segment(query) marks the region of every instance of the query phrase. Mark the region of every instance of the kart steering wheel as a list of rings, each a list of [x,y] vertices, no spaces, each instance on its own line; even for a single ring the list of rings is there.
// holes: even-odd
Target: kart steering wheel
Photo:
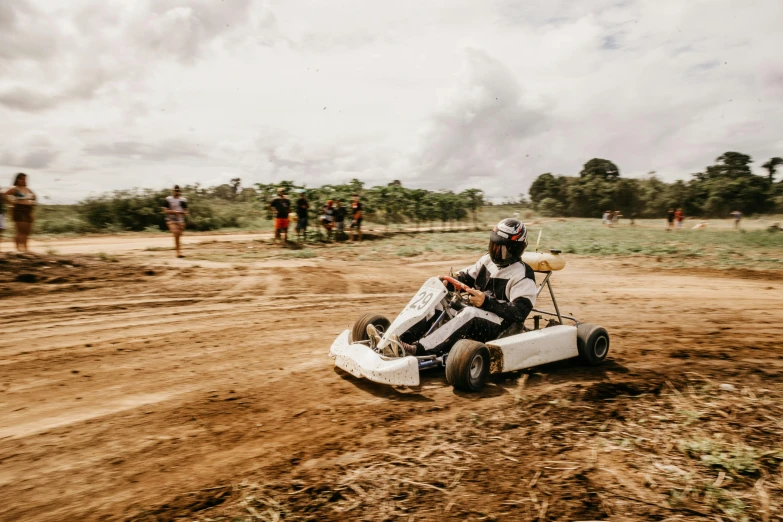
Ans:
[[[456,294],[459,298],[463,305],[472,306],[472,305],[469,299],[470,295],[467,291],[470,287],[455,279],[449,276],[443,276],[441,281],[451,284],[455,289]]]

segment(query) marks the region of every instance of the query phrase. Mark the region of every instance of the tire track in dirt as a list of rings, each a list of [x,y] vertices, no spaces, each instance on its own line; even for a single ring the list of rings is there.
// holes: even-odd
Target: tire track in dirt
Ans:
[[[439,373],[425,376],[420,390],[400,390],[356,380],[335,371],[326,353],[333,338],[364,310],[394,315],[424,279],[463,263],[446,260],[421,265],[353,264],[330,261],[305,267],[248,265],[241,275],[224,267],[197,270],[140,298],[138,286],[118,281],[106,286],[36,300],[37,312],[0,325],[0,406],[7,414],[0,421],[0,469],[0,520],[107,520],[197,517],[195,497],[184,493],[246,479],[266,481],[362,454],[373,455],[395,432],[415,433],[429,422],[454,423],[457,415],[481,414],[484,408],[514,401],[514,389],[500,381],[478,397],[455,394]],[[728,366],[741,373],[772,352],[770,346],[779,339],[780,327],[753,328],[756,313],[780,325],[783,305],[759,283],[748,285],[729,279],[718,289],[702,288],[703,281],[687,276],[650,275],[602,261],[576,260],[570,270],[556,274],[554,284],[561,306],[582,318],[606,325],[613,335],[612,363],[598,370],[559,365],[535,370],[529,386],[566,387],[576,384],[638,379],[641,371],[682,373],[683,360],[668,356],[674,343],[693,358],[710,355],[717,344],[736,344],[736,353],[728,361],[706,359],[698,370],[726,376]],[[740,317],[744,324],[727,331],[702,318],[708,308],[721,311],[720,322]],[[0,311],[23,309],[28,301],[16,296],[0,304]],[[175,300],[161,306],[170,295],[200,299],[183,307]],[[762,349],[750,351],[744,338],[753,333]],[[114,308],[126,291],[133,309]],[[770,372],[783,364],[777,359],[764,366]],[[645,288],[657,289],[646,298]]]

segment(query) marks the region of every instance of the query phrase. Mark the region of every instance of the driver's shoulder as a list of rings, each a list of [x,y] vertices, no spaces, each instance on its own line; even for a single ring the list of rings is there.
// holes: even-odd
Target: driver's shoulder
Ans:
[[[507,273],[505,274],[510,280],[521,281],[525,279],[529,279],[535,282],[535,274],[532,268],[521,260],[518,261],[503,269]]]

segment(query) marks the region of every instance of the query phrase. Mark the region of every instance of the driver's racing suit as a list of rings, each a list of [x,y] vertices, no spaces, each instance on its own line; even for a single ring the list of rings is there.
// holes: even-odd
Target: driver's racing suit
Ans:
[[[484,292],[485,299],[481,307],[467,306],[452,319],[431,334],[419,340],[419,344],[428,352],[444,352],[460,339],[470,339],[481,342],[485,342],[496,339],[501,332],[514,324],[523,322],[535,304],[537,288],[533,270],[521,260],[504,267],[498,267],[487,253],[474,265],[463,270],[457,274],[456,279],[469,286]],[[448,284],[450,290],[454,289]]]

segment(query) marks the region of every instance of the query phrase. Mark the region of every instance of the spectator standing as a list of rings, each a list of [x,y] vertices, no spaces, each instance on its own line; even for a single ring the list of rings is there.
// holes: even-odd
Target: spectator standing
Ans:
[[[182,197],[179,185],[175,185],[170,196],[166,197],[164,201],[163,211],[166,216],[167,225],[174,237],[176,256],[179,258],[185,257],[181,254],[181,237],[185,228],[185,217],[188,213],[188,207],[186,199]]]
[[[359,194],[353,194],[353,199],[351,207],[352,213],[352,219],[350,227],[351,229],[351,240],[352,242],[357,236],[360,243],[362,239],[362,232],[361,227],[363,219],[363,208],[362,204],[359,200]]]
[[[344,236],[345,232],[345,220],[347,213],[346,207],[343,207],[342,203],[339,199],[335,201],[334,218],[336,237],[339,235],[340,239]]]
[[[667,221],[666,230],[667,232],[674,228],[675,212],[673,208],[670,208],[667,212]]]
[[[678,231],[679,232],[682,228],[685,217],[683,212],[681,208],[678,208],[675,213],[674,215],[676,224],[676,231]]]
[[[320,220],[323,227],[325,228],[328,239],[331,239],[332,233],[334,226],[334,206],[332,200],[328,200],[326,204],[322,209],[322,214]]]
[[[31,191],[27,185],[27,175],[23,173],[18,173],[15,177],[13,186],[4,193],[4,197],[8,203],[12,205],[12,218],[15,224],[16,233],[15,238],[16,247],[18,251],[28,251],[28,240],[31,232],[34,219],[33,215],[36,202],[36,195]]]
[[[602,223],[605,227],[606,226],[609,224],[609,212],[607,209],[602,215]]]
[[[287,234],[289,226],[289,216],[291,204],[290,200],[286,195],[284,186],[277,189],[278,195],[270,202],[270,207],[275,213],[274,223],[275,233],[274,239],[276,243],[283,236],[283,244],[288,242]]]
[[[308,217],[310,205],[304,190],[300,190],[300,197],[297,199],[296,204],[297,226],[296,227],[297,233],[300,239],[306,239],[306,235],[308,223]]]
[[[734,220],[734,228],[738,230],[740,226],[740,222],[743,216],[743,215],[740,211],[736,210],[730,213]]]

